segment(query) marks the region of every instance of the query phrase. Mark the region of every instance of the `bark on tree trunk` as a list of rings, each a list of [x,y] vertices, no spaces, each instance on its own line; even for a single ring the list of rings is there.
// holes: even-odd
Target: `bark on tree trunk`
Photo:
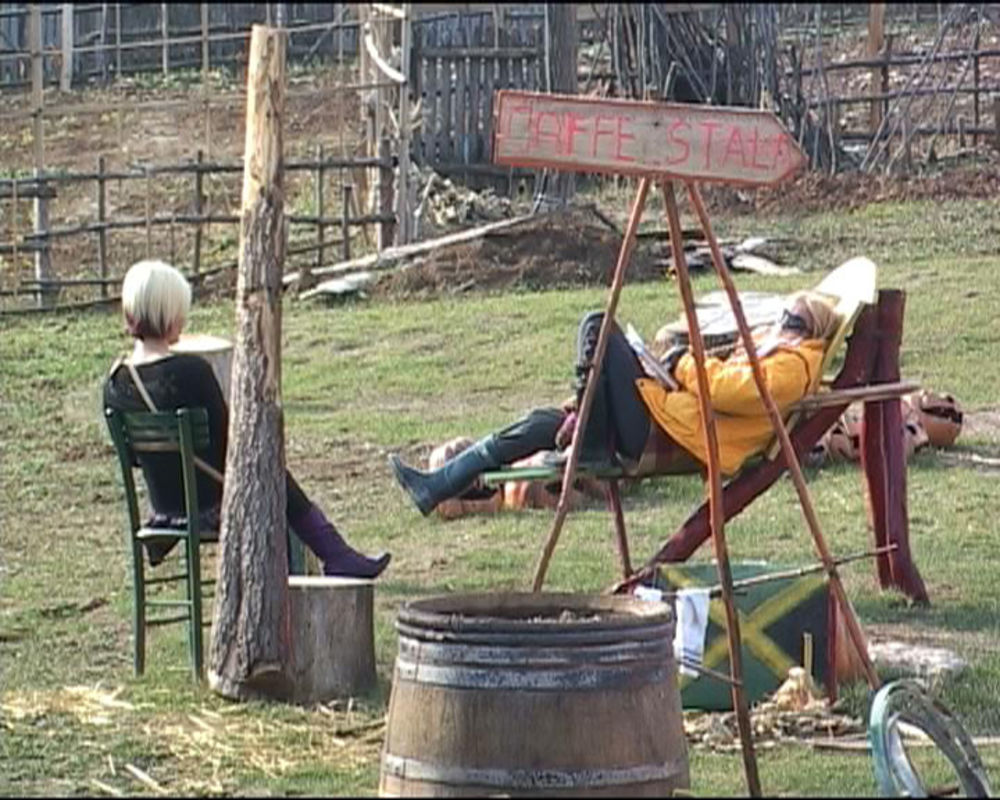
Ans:
[[[209,684],[214,691],[235,699],[263,698],[286,699],[291,695],[290,673],[291,641],[285,510],[286,499],[280,357],[282,270],[286,246],[283,181],[282,122],[284,112],[286,34],[282,31],[257,25],[253,26],[248,66],[246,129],[237,303],[237,333],[235,342],[232,396],[220,535],[220,556],[209,660]]]

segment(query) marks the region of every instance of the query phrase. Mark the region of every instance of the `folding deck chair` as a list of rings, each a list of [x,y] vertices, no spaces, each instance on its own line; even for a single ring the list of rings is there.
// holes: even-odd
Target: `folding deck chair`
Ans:
[[[785,422],[799,459],[806,455],[853,401],[865,401],[863,462],[871,500],[873,532],[877,546],[895,543],[896,550],[878,556],[877,565],[881,587],[896,586],[920,604],[928,602],[925,587],[910,557],[905,499],[905,455],[903,449],[899,397],[919,387],[899,381],[898,357],[902,326],[903,293],[897,290],[875,291],[875,265],[867,258],[853,258],[826,276],[814,289],[834,297],[843,321],[825,349],[822,365],[808,394],[790,409]],[[682,524],[664,546],[637,571],[632,569],[619,488],[620,481],[671,473],[662,469],[664,459],[657,457],[665,442],[655,424],[645,452],[637,463],[615,468],[588,469],[582,464],[577,473],[604,482],[608,505],[613,518],[624,580],[614,587],[619,592],[651,576],[659,564],[686,561],[710,535],[709,513],[707,500]],[[787,467],[776,437],[759,458],[747,465],[723,487],[723,515],[727,522],[771,486]],[[511,480],[560,481],[562,467],[530,467],[495,470],[481,476],[488,486]],[[840,372],[825,386],[821,377],[831,368],[846,340],[848,344]]]

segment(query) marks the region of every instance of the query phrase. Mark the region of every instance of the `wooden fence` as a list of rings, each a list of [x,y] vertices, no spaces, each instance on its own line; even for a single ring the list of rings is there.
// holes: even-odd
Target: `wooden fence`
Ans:
[[[924,148],[929,159],[940,136],[949,141],[948,150],[962,152],[985,141],[1000,149],[1000,48],[986,43],[997,34],[998,6],[959,4],[929,4],[922,10],[914,9],[914,18],[897,18],[893,33],[886,34],[877,53],[860,58],[828,62],[818,57],[821,50],[805,38],[801,42],[804,53],[815,52],[812,65],[802,67],[793,50],[791,64],[782,76],[803,109],[812,111],[827,131],[819,136],[854,148],[853,164],[869,171],[877,167],[912,167],[915,147],[918,140],[929,140]],[[900,52],[896,43],[912,22],[921,19],[937,30],[928,35],[928,45],[914,52]],[[821,18],[814,21],[814,41],[823,24]],[[835,78],[840,88],[829,88]],[[811,91],[803,90],[808,81]]]
[[[100,157],[95,171],[46,174],[38,178],[0,179],[0,202],[9,203],[8,228],[0,249],[16,278],[2,280],[0,313],[20,313],[41,309],[66,309],[105,303],[119,299],[113,290],[123,278],[124,270],[111,268],[123,258],[116,258],[111,240],[113,232],[145,232],[144,257],[164,257],[153,249],[153,230],[167,227],[172,251],[175,229],[193,231],[191,253],[170,253],[180,268],[189,263],[188,276],[197,287],[208,277],[237,267],[233,256],[210,263],[202,254],[210,225],[240,225],[239,215],[213,212],[206,204],[204,185],[206,176],[242,173],[243,163],[207,163],[200,150],[196,161],[118,171],[106,171],[104,157]],[[393,193],[393,163],[389,160],[362,158],[328,158],[319,147],[314,160],[286,162],[287,173],[311,173],[314,214],[288,214],[291,232],[286,270],[299,270],[303,280],[308,282],[310,270],[335,260],[351,259],[355,231],[377,225],[391,228],[396,222],[393,213],[358,214],[351,198],[352,185],[343,178],[348,171],[374,167],[380,172],[379,191]],[[47,205],[57,197],[61,188],[72,184],[89,184],[96,200],[94,216],[90,220],[70,225],[49,226]],[[153,179],[169,175],[190,175],[192,193],[187,213],[166,213],[153,209],[151,186]],[[145,181],[144,214],[114,218],[108,214],[107,189],[112,181]],[[92,237],[94,257],[89,264],[51,265],[39,275],[38,259],[48,259],[55,241]],[[31,231],[19,231],[20,202],[35,203],[35,224]],[[59,293],[64,289],[91,287],[94,297],[71,303],[60,302]],[[332,204],[326,199],[330,174],[340,172],[341,195]],[[31,281],[22,278],[26,258],[35,261],[35,276]],[[46,277],[55,272],[72,272],[72,277]],[[326,235],[330,228],[339,230],[339,238]]]
[[[421,126],[413,141],[413,156],[418,163],[432,166],[438,172],[461,177],[465,182],[476,185],[492,185],[510,192],[512,176],[530,173],[493,165],[490,161],[490,145],[493,129],[492,103],[495,91],[504,87],[545,91],[544,15],[537,11],[508,9],[506,15],[483,13],[460,15],[432,24],[427,19],[414,26],[414,43],[410,78],[413,96],[420,101]]]
[[[245,63],[245,51],[250,28],[254,23],[282,24],[289,33],[288,58],[290,63],[303,63],[316,59],[339,60],[357,53],[357,4],[335,3],[90,3],[42,4],[40,43],[45,84],[59,84],[64,91],[93,79],[106,82],[114,77],[147,72],[161,72],[165,75],[176,69],[241,68]],[[0,6],[0,87],[10,88],[30,85],[29,66],[32,50],[28,3]]]

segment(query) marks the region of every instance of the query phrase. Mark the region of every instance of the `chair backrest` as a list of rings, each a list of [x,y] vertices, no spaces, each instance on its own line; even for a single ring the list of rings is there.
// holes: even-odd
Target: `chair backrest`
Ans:
[[[132,468],[137,465],[136,453],[144,452],[175,452],[179,454],[183,480],[185,505],[189,521],[197,519],[198,513],[197,483],[195,477],[195,451],[209,447],[210,437],[207,409],[202,408],[184,408],[168,412],[125,412],[114,409],[106,409],[106,419],[120,464],[131,526],[133,533],[141,526]]]
[[[866,257],[857,257],[849,260],[828,274],[813,290],[820,293],[836,299],[835,309],[840,316],[840,323],[834,334],[827,340],[820,367],[812,378],[808,393],[816,393],[822,380],[850,334],[865,305],[872,304],[876,301],[876,264]],[[765,451],[766,457],[773,460],[781,451],[780,441],[775,434]],[[793,410],[784,416],[786,428],[791,429],[799,420],[801,413]]]

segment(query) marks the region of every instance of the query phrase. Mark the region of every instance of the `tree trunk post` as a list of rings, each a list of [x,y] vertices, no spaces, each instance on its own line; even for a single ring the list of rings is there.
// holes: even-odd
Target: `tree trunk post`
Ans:
[[[281,289],[287,234],[284,210],[282,121],[285,109],[285,64],[287,33],[255,24],[252,29],[248,64],[245,150],[232,396],[220,535],[220,554],[208,676],[211,689],[233,699],[288,699],[291,695],[291,636],[285,508],[286,498],[283,417],[280,386]]]

